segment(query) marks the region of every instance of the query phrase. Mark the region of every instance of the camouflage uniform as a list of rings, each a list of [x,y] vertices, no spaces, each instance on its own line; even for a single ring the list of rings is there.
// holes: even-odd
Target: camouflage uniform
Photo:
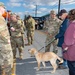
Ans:
[[[10,23],[10,27],[12,27],[16,29],[15,31],[10,30],[11,34],[11,43],[13,51],[14,59],[16,58],[16,48],[18,48],[19,52],[20,59],[23,55],[23,51],[24,47],[23,38],[22,34],[24,33],[23,29],[21,25],[21,20],[17,20],[17,22],[12,22]]]
[[[47,34],[47,38],[46,38],[46,44],[47,45],[45,49],[45,52],[48,52],[50,50],[51,44],[49,44],[51,40],[52,41],[53,38],[55,37],[55,36],[58,32],[60,25],[61,25],[62,21],[60,21],[58,18],[55,17],[54,19],[50,17],[46,22],[48,31],[47,32],[49,33]],[[57,40],[54,40],[52,43],[53,44],[53,51],[54,53],[57,53],[57,51],[56,48],[58,47],[56,45],[57,45]],[[56,13],[51,11],[51,14],[55,14]],[[49,44],[49,45],[48,44]]]
[[[22,22],[21,23],[22,35],[22,40],[23,44],[22,42],[24,48],[25,41],[25,39],[24,41],[25,37],[24,33],[26,29],[25,24],[24,26],[24,22],[21,18],[20,20],[20,16],[18,14],[17,17],[18,21]]]
[[[27,37],[29,46],[30,45],[33,43],[34,37],[35,25],[35,21],[31,16],[27,21],[26,27],[27,31]]]
[[[25,41],[25,37],[24,33],[26,29],[25,24],[24,26],[24,21],[21,19],[20,18],[21,24],[22,32],[22,36],[23,46],[24,48]]]
[[[11,75],[11,71],[13,66],[13,55],[11,45],[12,44],[8,43],[8,39],[10,42],[10,38],[8,29],[5,21],[3,17],[2,16],[1,14],[0,17],[0,75]],[[0,7],[1,5],[1,4],[4,5],[0,2]]]
[[[26,28],[26,26],[25,28],[24,22],[21,18],[20,21],[21,19],[21,23],[23,30],[24,32]]]

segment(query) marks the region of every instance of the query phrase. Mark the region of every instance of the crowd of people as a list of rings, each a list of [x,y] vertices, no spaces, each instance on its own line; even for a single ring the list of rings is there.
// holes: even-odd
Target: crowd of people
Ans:
[[[23,57],[23,51],[25,44],[25,37],[24,33],[26,29],[27,33],[27,37],[28,43],[25,45],[29,45],[33,44],[34,38],[35,24],[36,24],[34,19],[33,19],[31,15],[27,15],[29,16],[24,20],[21,19],[20,16],[14,13],[10,13],[10,18],[7,22],[7,25],[5,19],[3,15],[5,11],[5,8],[4,3],[0,2],[0,74],[3,75],[15,75],[15,68],[16,64],[15,66],[16,58],[16,50],[18,47],[19,55],[19,59],[22,59]],[[69,70],[69,75],[75,75],[75,52],[74,54],[75,50],[75,9],[71,9],[69,12],[69,13],[64,9],[62,9],[59,13],[59,19],[56,15],[55,11],[53,10],[50,11],[50,15],[49,19],[45,20],[44,23],[44,30],[46,30],[45,33],[47,34],[46,43],[45,41],[46,45],[45,52],[49,52],[50,50],[51,44],[54,46],[53,47],[53,52],[57,54],[58,50],[58,46],[59,47],[63,50],[61,51],[62,53],[62,57],[64,61],[64,63],[59,65],[59,68],[65,67],[67,68],[68,66]],[[49,44],[52,39],[55,39],[51,42],[53,43],[50,44]]]
[[[20,16],[14,13],[9,13],[10,11],[8,13],[7,15],[4,4],[4,3],[0,2],[0,45],[1,43],[0,48],[0,75],[15,75],[16,67],[16,52],[18,48],[19,54],[19,59],[23,59],[23,51],[25,44],[25,39],[24,35],[25,37],[24,33],[26,29],[27,30],[27,34],[28,44],[29,45],[33,44],[34,36],[35,25],[35,21],[32,17],[32,16],[29,15],[26,20],[26,24],[24,26],[24,22],[20,17]],[[11,14],[9,15],[8,15],[9,14]]]
[[[55,13],[53,9],[50,13],[50,18],[49,19],[45,21],[45,25],[44,28],[46,28],[46,31],[45,31],[47,35],[46,41],[46,45],[45,52],[48,51],[49,53],[51,44],[53,44],[53,52],[56,53],[57,53],[58,46],[59,47],[62,49],[61,53],[62,51],[62,55],[64,62],[64,63],[59,65],[59,68],[67,68],[68,66],[69,70],[69,75],[75,75],[75,40],[74,42],[75,38],[75,9],[71,9],[69,12],[69,13],[64,9],[63,9],[59,12],[58,16],[59,15],[60,20],[58,19],[57,18]],[[54,39],[52,43],[50,44],[49,44],[52,39]],[[58,40],[57,41],[57,42],[54,41]]]

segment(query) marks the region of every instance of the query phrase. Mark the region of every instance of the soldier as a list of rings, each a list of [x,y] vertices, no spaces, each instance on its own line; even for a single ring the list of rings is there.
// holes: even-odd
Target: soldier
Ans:
[[[2,15],[5,11],[5,8],[4,3],[0,2],[0,75],[16,75],[11,73],[13,72],[11,72],[13,67],[13,55],[10,41],[10,37],[9,33],[5,20],[2,16]]]
[[[22,40],[23,44],[22,42],[23,46],[24,48],[25,41],[25,37],[24,33],[26,29],[25,24],[24,26],[24,21],[21,19],[19,15],[17,15],[18,22],[19,21],[21,21],[21,25],[22,31]]]
[[[7,15],[6,19],[9,32],[10,33],[10,18],[11,10],[7,10]],[[10,35],[11,35],[12,34],[10,34]]]
[[[45,52],[48,52],[50,50],[51,44],[49,44],[51,40],[55,37],[55,35],[58,33],[59,28],[62,22],[62,21],[61,21],[56,17],[56,14],[54,10],[53,10],[50,12],[50,18],[46,21],[47,22],[47,28],[49,29],[47,31],[46,33],[47,33],[46,44],[47,46],[46,45]],[[53,44],[53,51],[54,53],[57,53],[57,50],[56,49],[57,49],[56,43],[57,44],[57,40],[53,41],[52,44]],[[49,45],[48,45],[49,44]]]
[[[11,43],[13,51],[14,59],[15,61],[16,59],[16,48],[18,48],[19,52],[19,58],[22,59],[23,57],[23,48],[24,50],[23,38],[22,34],[23,32],[23,28],[21,26],[21,21],[17,19],[17,18],[16,14],[12,13],[14,14],[11,14],[10,19],[11,20],[10,25],[11,29],[10,27],[11,37]]]
[[[34,37],[35,25],[35,21],[29,14],[26,25],[27,33],[28,45],[34,44],[33,43]]]

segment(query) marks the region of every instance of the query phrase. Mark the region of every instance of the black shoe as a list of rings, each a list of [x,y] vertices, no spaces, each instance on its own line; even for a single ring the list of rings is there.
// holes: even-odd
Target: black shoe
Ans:
[[[25,46],[28,46],[32,44],[27,43],[29,44],[25,44]]]
[[[68,68],[62,65],[59,65],[58,68],[61,69],[66,69]]]

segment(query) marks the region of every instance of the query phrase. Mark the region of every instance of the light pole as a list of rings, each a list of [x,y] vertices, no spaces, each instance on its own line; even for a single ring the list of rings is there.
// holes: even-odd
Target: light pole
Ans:
[[[37,17],[37,4],[36,6],[35,13],[35,17]]]
[[[60,6],[61,0],[59,0],[58,9],[58,15],[60,11]],[[59,19],[59,16],[58,17]]]

